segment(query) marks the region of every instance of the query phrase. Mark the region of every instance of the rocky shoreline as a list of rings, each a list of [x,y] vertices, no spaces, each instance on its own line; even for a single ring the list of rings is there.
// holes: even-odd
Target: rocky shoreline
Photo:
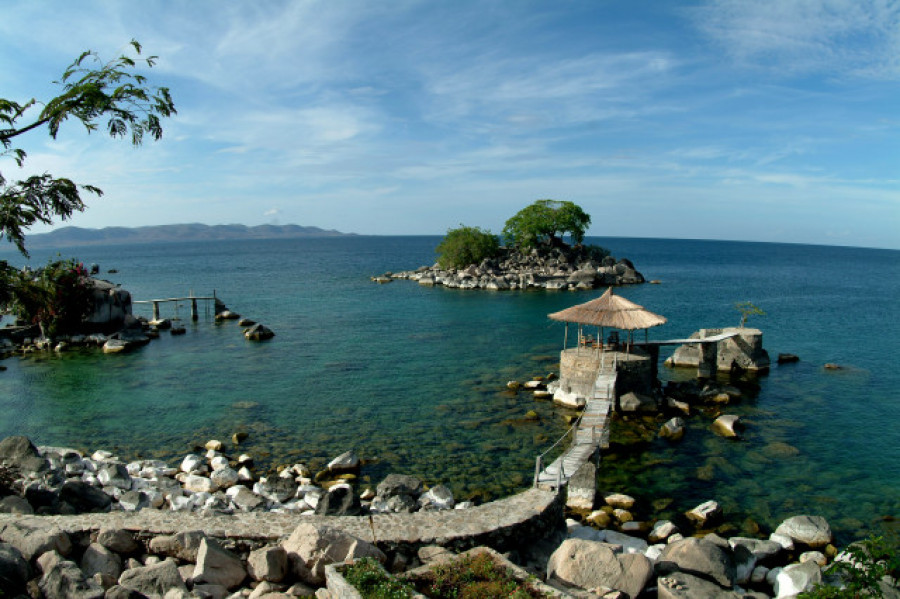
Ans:
[[[638,284],[645,282],[643,275],[637,271],[631,261],[625,258],[620,259],[610,256],[599,258],[583,246],[535,249],[526,252],[501,247],[502,255],[461,269],[444,269],[438,264],[423,266],[411,271],[389,272],[371,278],[376,283],[386,283],[398,279],[408,279],[427,286],[441,285],[449,288],[468,289],[507,290],[535,288],[554,290],[592,289],[604,286]]]
[[[468,503],[457,504],[449,490],[439,484],[428,489],[415,477],[391,474],[374,489],[355,489],[360,460],[350,452],[334,459],[325,470],[313,475],[302,463],[283,468],[275,477],[254,477],[249,456],[228,457],[223,443],[211,440],[203,454],[187,454],[177,468],[152,459],[125,463],[104,450],[86,456],[69,448],[35,447],[25,436],[0,440],[0,511],[18,516],[0,521],[0,576],[4,588],[28,597],[225,597],[280,598],[301,596],[344,597],[330,590],[324,575],[324,566],[366,556],[373,557],[395,574],[453,557],[452,547],[441,546],[440,538],[422,546],[374,544],[325,523],[314,516],[340,516],[333,521],[392,514],[392,519],[451,511],[480,509]],[[507,556],[555,588],[562,597],[789,597],[819,582],[839,582],[822,575],[823,566],[848,557],[836,549],[828,522],[818,516],[800,515],[786,519],[771,535],[721,537],[730,528],[720,506],[712,500],[695,507],[677,521],[638,518],[635,498],[619,493],[605,493],[598,509],[571,511],[565,527],[518,544]],[[107,527],[77,535],[45,522],[56,519],[52,514],[131,513],[146,511],[177,512],[197,518],[198,530],[166,534]],[[225,519],[248,513],[276,519],[290,512],[309,522],[295,525],[277,542],[247,544],[201,532],[199,524],[212,515]],[[896,580],[882,582],[887,597],[897,597]]]

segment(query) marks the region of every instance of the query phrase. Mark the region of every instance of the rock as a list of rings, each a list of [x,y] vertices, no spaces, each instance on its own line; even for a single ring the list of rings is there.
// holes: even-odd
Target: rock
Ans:
[[[173,589],[177,591],[188,591],[180,575],[175,560],[167,559],[158,563],[125,570],[120,577],[118,582],[120,586],[126,589],[139,592],[150,597],[165,597],[169,591]]]
[[[0,443],[0,463],[18,467],[22,462],[31,458],[41,458],[38,450],[28,438],[24,436],[11,436],[3,439]]]
[[[211,493],[217,490],[217,485],[212,479],[207,477],[193,474],[188,474],[183,481],[183,485],[185,490],[195,493]]]
[[[648,536],[649,541],[652,543],[658,543],[664,541],[672,535],[679,532],[678,528],[671,522],[667,520],[660,520],[655,523]]]
[[[199,583],[204,583],[220,585],[230,590],[235,588],[246,578],[247,574],[241,561],[238,557],[220,546],[218,542],[210,538],[205,538],[201,540],[197,557],[196,566],[193,576],[195,587]]]
[[[837,364],[833,363],[826,363],[823,367],[824,369],[829,370],[839,370],[843,369],[843,367]]]
[[[24,515],[30,515],[34,513],[34,510],[30,503],[24,498],[16,495],[11,495],[0,499],[0,513],[8,513]]]
[[[547,563],[547,579],[561,581],[566,584],[586,589],[593,589],[599,587],[622,591],[632,597],[638,596],[652,576],[653,570],[651,562],[641,554],[632,554],[617,556],[606,544],[580,539],[566,539],[552,555]]]
[[[121,529],[103,528],[98,532],[97,539],[98,543],[114,552],[122,554],[135,553],[141,546],[136,542],[131,534],[127,530]]]
[[[265,507],[265,500],[248,489],[243,486],[236,486],[229,489],[227,493],[233,504],[239,509],[246,512],[253,511]]]
[[[780,544],[771,540],[762,540],[753,538],[737,537],[729,538],[729,544],[733,550],[737,551],[739,547],[744,547],[755,557],[758,562],[770,565],[774,563],[778,556],[786,549]]]
[[[240,479],[238,472],[228,466],[216,470],[210,475],[210,479],[217,488],[222,489],[227,489],[238,483]]]
[[[690,416],[691,408],[689,403],[672,398],[666,397],[666,403],[667,407],[673,410],[677,410],[687,416]]]
[[[149,546],[151,552],[186,561],[193,562],[197,562],[197,555],[202,541],[206,536],[202,530],[180,532],[174,535],[162,536],[158,536],[151,539]]]
[[[524,420],[529,421],[539,421],[540,419],[540,415],[534,410],[530,410],[524,415]]]
[[[23,593],[27,582],[31,576],[31,571],[28,562],[20,551],[13,546],[7,543],[0,543],[0,588],[11,594],[18,593]]]
[[[795,542],[814,548],[823,547],[832,541],[832,533],[830,527],[825,519],[819,516],[798,515],[785,520],[775,529],[775,534],[785,535]]]
[[[120,463],[107,463],[100,468],[97,473],[97,480],[104,486],[110,486],[122,489],[126,491],[130,490],[132,485],[131,478],[125,465]]]
[[[73,561],[59,560],[42,577],[40,581],[40,588],[44,595],[45,599],[103,599],[105,592],[102,587],[86,577]]]
[[[800,358],[796,355],[788,353],[779,353],[777,357],[777,363],[780,364],[799,362]]]
[[[678,441],[683,438],[685,430],[685,421],[679,417],[674,417],[662,425],[659,431],[659,437],[673,441]]]
[[[818,551],[808,551],[801,554],[798,560],[801,564],[806,562],[811,561],[817,564],[818,566],[823,567],[828,564],[828,559],[822,552]]]
[[[331,472],[335,473],[344,472],[353,472],[358,471],[360,464],[359,457],[352,450],[344,453],[335,458],[328,464],[327,469]]]
[[[690,574],[682,572],[674,572],[663,576],[659,577],[657,583],[659,599],[736,599],[743,598],[742,594],[727,590],[714,583]]]
[[[66,532],[51,524],[33,518],[26,520],[16,520],[0,526],[0,541],[9,544],[19,551],[26,560],[30,561],[48,551],[56,551],[63,556],[67,556],[72,551],[72,543]]]
[[[216,314],[215,317],[216,320],[237,320],[241,318],[240,314],[239,314],[227,309],[224,309]]]
[[[730,556],[722,549],[715,544],[691,537],[668,544],[661,554],[657,563],[657,567],[660,573],[667,574],[677,570],[688,573],[708,579],[723,587],[730,588],[734,585],[735,577],[735,568]]]
[[[203,458],[195,454],[188,454],[182,461],[180,468],[181,471],[187,473],[191,473],[199,471],[204,465]]]
[[[117,554],[102,545],[98,543],[91,543],[85,551],[82,557],[81,564],[81,569],[87,577],[91,577],[98,573],[109,576],[113,579],[117,581],[122,572],[122,560]]]
[[[604,495],[604,500],[606,504],[614,508],[629,510],[634,506],[635,502],[634,497],[620,493],[612,493]]]
[[[419,478],[412,476],[400,474],[390,474],[376,487],[377,495],[385,499],[399,495],[408,495],[417,498],[424,491],[424,484]]]
[[[278,546],[276,547],[266,547],[252,551],[249,555],[247,561],[247,570],[252,579],[258,581],[280,582],[284,579],[288,571],[288,560],[287,553],[283,547]]]
[[[204,448],[207,450],[216,451],[222,451],[223,447],[223,443],[216,439],[211,439],[204,444]]]
[[[625,413],[642,412],[655,412],[658,408],[654,399],[650,397],[632,392],[629,392],[619,397],[619,407],[620,411]]]
[[[112,502],[111,497],[99,489],[81,481],[70,481],[64,483],[60,489],[59,496],[60,501],[64,501],[73,507],[78,512],[103,512],[108,511]]]
[[[794,597],[798,594],[805,591],[811,590],[814,585],[822,581],[822,575],[820,567],[814,562],[810,561],[802,564],[792,564],[783,568],[776,574],[773,588],[777,599],[789,597]]]
[[[129,349],[129,343],[123,340],[117,339],[109,339],[102,345],[102,353],[109,354],[121,353]]]
[[[316,515],[339,516],[356,516],[362,513],[360,500],[349,485],[339,484],[330,488],[326,494],[322,496],[315,509]]]
[[[364,557],[371,557],[383,564],[386,560],[386,555],[373,545],[336,528],[323,525],[317,526],[310,523],[301,523],[292,533],[283,546],[287,553],[294,572],[300,579],[309,584],[320,586],[325,582],[324,569],[326,565]]]
[[[435,485],[419,498],[419,505],[422,510],[445,510],[454,508],[455,504],[455,499],[450,489],[443,485]]]
[[[721,518],[723,511],[719,503],[713,500],[710,500],[699,505],[685,513],[688,519],[696,523],[699,527],[704,528],[714,524]]]
[[[735,415],[721,415],[713,422],[711,427],[714,432],[722,437],[735,439],[739,437],[738,433],[736,429],[743,426],[742,425],[739,417]]]
[[[257,323],[245,331],[244,335],[246,339],[256,341],[261,341],[270,339],[274,337],[275,333],[270,329],[264,325]]]
[[[279,503],[283,503],[294,497],[297,492],[297,485],[293,480],[280,478],[269,478],[267,479],[262,479],[254,485],[253,490],[256,494],[272,502]]]

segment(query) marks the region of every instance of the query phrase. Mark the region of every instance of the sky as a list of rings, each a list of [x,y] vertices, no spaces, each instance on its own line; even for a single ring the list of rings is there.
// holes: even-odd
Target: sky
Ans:
[[[461,223],[500,232],[507,218],[539,198],[573,201],[592,216],[591,236],[725,239],[900,248],[900,0],[530,1],[309,0],[235,2],[4,0],[0,22],[0,99],[46,101],[59,91],[53,83],[82,51],[91,49],[107,60],[129,50],[128,41],[138,39],[145,55],[159,56],[155,68],[141,70],[152,85],[169,87],[179,114],[164,121],[163,139],[136,147],[68,121],[54,141],[44,128],[16,138],[29,157],[21,170],[9,156],[0,157],[0,171],[8,180],[46,172],[103,188],[103,198],[87,196],[88,210],[60,224],[92,228],[196,222],[211,224],[296,224],[375,235],[441,234]]]

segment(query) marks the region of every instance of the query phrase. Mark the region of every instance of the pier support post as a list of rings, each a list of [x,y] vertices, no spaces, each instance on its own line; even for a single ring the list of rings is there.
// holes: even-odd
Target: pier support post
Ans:
[[[154,321],[156,321],[160,320],[159,307],[159,302],[153,300],[152,305],[152,317]]]
[[[192,298],[191,301],[191,318],[193,321],[197,321],[199,319],[198,312],[197,300]]]
[[[699,349],[698,378],[713,378],[717,370],[717,349],[718,343],[713,342],[711,343],[699,343]],[[705,331],[701,331],[701,339],[706,337]]]

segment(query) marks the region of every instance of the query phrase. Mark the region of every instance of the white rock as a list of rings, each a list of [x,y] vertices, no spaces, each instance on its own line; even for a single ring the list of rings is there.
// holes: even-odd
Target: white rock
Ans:
[[[252,472],[245,466],[242,466],[238,471],[239,481],[246,482],[253,481],[254,479]]]
[[[191,511],[193,507],[193,504],[190,498],[183,496],[175,496],[170,498],[170,509],[173,511]]]
[[[715,520],[722,515],[722,509],[719,503],[713,500],[709,500],[688,511],[685,515],[691,520],[696,521],[700,527],[710,524]]]
[[[98,450],[91,455],[91,459],[97,462],[100,462],[114,460],[116,459],[114,455],[110,452],[105,450]]]
[[[188,473],[194,472],[198,470],[203,464],[203,460],[201,457],[194,454],[188,454],[183,460],[180,467],[181,471]]]
[[[776,599],[780,599],[789,597],[793,597],[802,592],[810,589],[817,583],[822,582],[822,576],[820,567],[813,562],[807,562],[802,564],[792,564],[783,568],[776,576],[773,589],[776,594]]]
[[[360,465],[359,457],[352,450],[344,453],[335,458],[329,463],[327,467],[329,471],[334,472],[352,471],[358,469]]]
[[[185,479],[184,483],[184,487],[187,491],[196,492],[214,492],[218,488],[212,479],[202,476],[193,474],[189,474]]]
[[[787,551],[794,551],[794,546],[793,539],[786,535],[777,533],[773,533],[769,535],[769,540],[779,544]]]
[[[620,493],[612,493],[604,496],[605,503],[614,508],[629,510],[635,505],[635,499],[631,496]]]
[[[240,479],[238,472],[227,466],[223,468],[215,470],[210,476],[210,478],[217,488],[226,489],[238,483]]]
[[[648,536],[649,542],[657,543],[663,541],[673,534],[678,533],[678,528],[671,522],[667,520],[661,520],[656,522]]]
[[[229,460],[225,457],[220,455],[214,457],[210,459],[210,465],[213,471],[216,471],[225,468],[229,467]]]

